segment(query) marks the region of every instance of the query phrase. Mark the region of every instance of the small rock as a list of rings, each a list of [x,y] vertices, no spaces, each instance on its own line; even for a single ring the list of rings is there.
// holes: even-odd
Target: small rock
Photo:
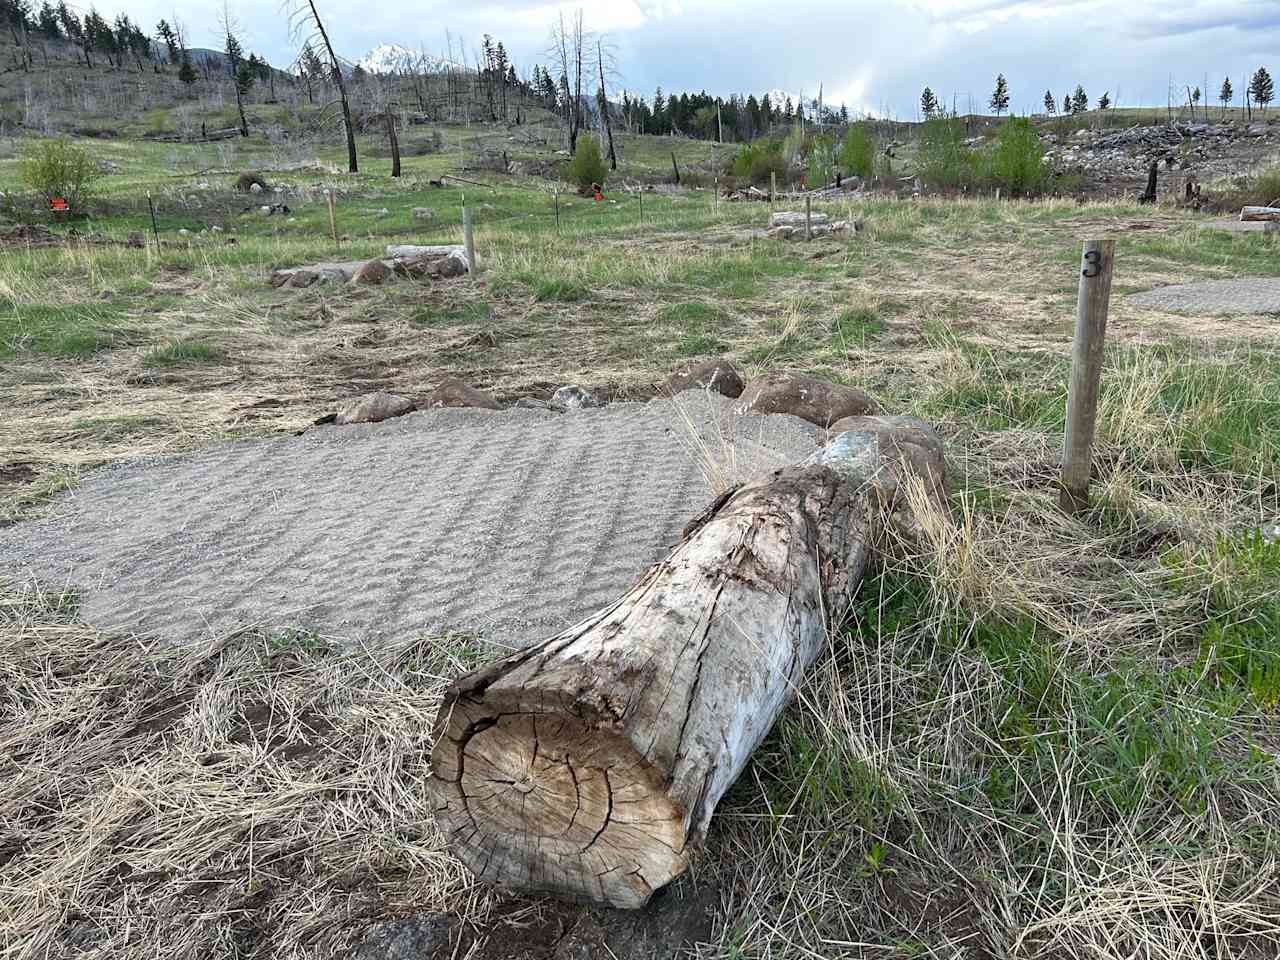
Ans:
[[[352,276],[350,283],[360,285],[380,285],[388,279],[391,272],[381,259],[372,259],[361,265]]]
[[[211,232],[218,233],[223,232],[223,227],[215,225],[210,228]]]
[[[412,401],[405,397],[383,392],[376,392],[362,397],[340,412],[334,422],[339,425],[346,425],[360,423],[374,423],[405,414],[415,409]]]
[[[827,426],[847,417],[878,413],[880,408],[876,401],[860,389],[785,371],[767,373],[748,384],[741,396],[736,412],[764,414],[779,413],[795,415],[820,426]]]
[[[426,913],[417,916],[373,924],[366,931],[360,943],[355,946],[352,955],[356,960],[427,960],[439,956],[447,956],[453,922],[448,915],[440,913]]]
[[[321,275],[316,272],[306,269],[298,269],[289,276],[287,276],[283,285],[295,289],[299,289],[309,287],[319,280]]]
[[[465,407],[498,410],[504,409],[492,396],[459,380],[450,378],[443,381],[429,397],[426,406],[434,408],[439,407]]]
[[[253,194],[261,194],[264,189],[261,183],[254,182],[249,185],[249,192]]]
[[[589,391],[577,385],[566,385],[557,389],[550,400],[550,405],[553,409],[566,410],[576,410],[600,407],[604,404]]]
[[[186,228],[182,228],[178,230],[178,235],[185,237],[190,235],[190,231]]]
[[[683,391],[693,389],[706,389],[731,398],[737,398],[743,393],[744,383],[738,369],[730,361],[721,358],[690,364],[680,368],[668,378],[658,393],[663,396],[673,396]]]
[[[268,205],[264,205],[259,208],[260,212],[265,215],[271,215],[272,211],[272,207]]]

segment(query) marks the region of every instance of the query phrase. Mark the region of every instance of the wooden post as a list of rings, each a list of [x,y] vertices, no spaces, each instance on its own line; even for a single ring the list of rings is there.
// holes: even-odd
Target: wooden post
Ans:
[[[153,229],[153,235],[158,249],[160,246],[160,241],[157,222],[152,196],[148,191],[147,196],[151,222]]]
[[[554,202],[555,216],[557,233],[559,236],[561,229],[559,195],[558,186],[554,191]]]
[[[769,200],[771,209],[777,193],[776,171],[770,171],[770,187]]]
[[[336,204],[334,194],[332,190],[326,190],[325,194],[328,210],[331,229],[331,235],[335,245],[340,243],[336,226]]]
[[[639,203],[639,218],[641,223],[644,222],[643,199],[643,186],[641,186],[638,191]]]
[[[807,242],[812,239],[811,214],[811,198],[806,194],[805,201],[805,238]]]
[[[1060,496],[1060,505],[1066,512],[1075,513],[1087,509],[1101,371],[1114,256],[1114,240],[1089,240],[1084,242],[1067,414]]]
[[[479,270],[476,259],[470,209],[464,205],[462,212],[462,217],[465,251],[469,267],[469,272],[473,275],[478,274]]]

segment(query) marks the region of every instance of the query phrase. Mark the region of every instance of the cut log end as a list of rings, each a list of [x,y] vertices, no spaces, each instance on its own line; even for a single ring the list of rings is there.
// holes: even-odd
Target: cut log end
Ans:
[[[470,700],[459,698],[442,731],[443,751],[437,747],[433,786],[441,804],[436,818],[452,849],[479,878],[526,891],[580,891],[581,897],[627,907],[641,907],[655,891],[679,875],[687,866],[682,810],[670,798],[660,775],[626,740],[590,721],[552,713],[525,712],[517,704]]]

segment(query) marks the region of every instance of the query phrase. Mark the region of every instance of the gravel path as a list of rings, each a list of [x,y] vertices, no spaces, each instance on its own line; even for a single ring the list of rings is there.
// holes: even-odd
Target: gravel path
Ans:
[[[678,539],[682,527],[712,496],[694,436],[722,460],[732,451],[739,475],[758,474],[803,457],[820,441],[821,430],[791,416],[735,417],[723,398],[690,392],[680,398],[563,414],[532,410],[437,409],[373,425],[315,428],[300,437],[221,444],[182,458],[126,464],[97,471],[55,503],[52,516],[0,530],[0,578],[81,589],[84,617],[104,629],[155,633],[187,643],[255,623],[268,630],[296,626],[353,642],[449,631],[475,631],[494,641],[519,645],[559,629],[615,598]]]
[[[1254,314],[1280,313],[1280,278],[1250,278],[1234,280],[1207,281],[1167,286],[1129,296],[1128,302],[1135,305],[1154,308],[1169,312],[1205,315]]]

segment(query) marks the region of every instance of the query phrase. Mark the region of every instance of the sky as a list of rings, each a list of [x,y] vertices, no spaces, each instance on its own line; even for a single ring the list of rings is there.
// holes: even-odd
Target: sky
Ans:
[[[1093,100],[1106,91],[1117,106],[1165,105],[1171,83],[1184,99],[1187,86],[1206,86],[1208,99],[1215,101],[1224,76],[1230,75],[1239,102],[1243,77],[1261,65],[1280,75],[1280,0],[799,0],[616,0],[583,7],[587,29],[607,36],[615,48],[622,85],[649,97],[656,87],[726,95],[780,89],[815,97],[821,84],[825,104],[846,104],[851,111],[913,119],[926,83],[949,108],[984,110],[999,71],[1008,78],[1012,109],[1020,114],[1041,110],[1046,88],[1058,98],[1081,83]],[[408,7],[357,0],[315,0],[340,54],[356,61],[375,45],[391,42],[441,55],[447,50],[446,28],[471,57],[486,32],[502,42],[522,74],[535,63],[547,64],[550,27],[560,14],[579,8],[534,0],[423,0]],[[285,8],[242,0],[225,0],[244,30],[246,46],[281,66],[297,55]],[[192,46],[219,47],[216,8],[198,15],[191,6],[176,6]],[[174,14],[174,0],[133,0],[126,12],[147,25]]]

